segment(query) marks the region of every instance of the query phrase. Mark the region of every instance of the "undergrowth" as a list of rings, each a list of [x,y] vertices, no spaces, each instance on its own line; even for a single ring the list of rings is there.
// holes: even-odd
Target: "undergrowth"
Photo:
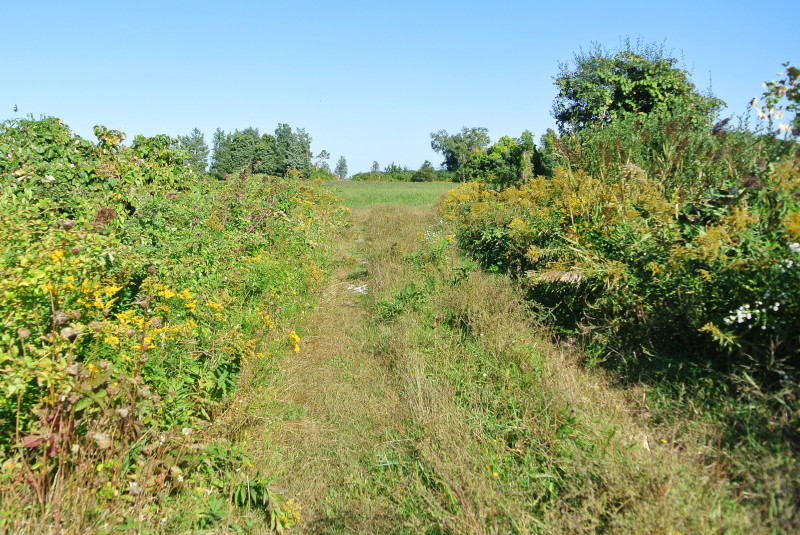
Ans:
[[[585,365],[603,364],[622,385],[647,384],[656,419],[677,424],[700,416],[720,424],[717,441],[725,468],[745,501],[758,509],[761,523],[776,531],[796,529],[800,492],[800,469],[794,459],[799,437],[800,297],[800,235],[797,224],[800,205],[800,162],[795,141],[766,130],[729,129],[724,125],[689,127],[690,115],[677,111],[666,116],[631,116],[554,141],[561,163],[550,177],[536,177],[498,191],[484,184],[470,183],[446,195],[441,213],[453,222],[458,244],[489,271],[510,273],[519,284],[521,295],[542,321],[552,326],[555,338],[583,350]]]
[[[235,439],[238,426],[237,388],[242,377],[252,377],[274,353],[298,348],[294,325],[307,306],[309,293],[324,278],[327,267],[322,245],[328,231],[340,224],[346,212],[328,193],[305,181],[244,174],[220,182],[196,175],[169,137],[136,138],[130,147],[122,146],[123,133],[97,127],[98,144],[77,137],[58,119],[6,121],[0,129],[0,288],[1,396],[0,403],[0,530],[19,533],[132,531],[136,532],[241,531],[261,525],[283,530],[297,522],[299,514],[270,489],[270,480],[259,474]]]

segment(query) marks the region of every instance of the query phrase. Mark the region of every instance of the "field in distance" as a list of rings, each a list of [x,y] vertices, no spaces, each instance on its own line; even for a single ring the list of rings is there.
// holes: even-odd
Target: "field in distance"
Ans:
[[[335,181],[327,181],[326,185],[342,198],[344,204],[353,208],[385,203],[396,203],[408,206],[419,206],[435,204],[444,192],[459,186],[457,184],[446,182],[377,182],[337,180]]]

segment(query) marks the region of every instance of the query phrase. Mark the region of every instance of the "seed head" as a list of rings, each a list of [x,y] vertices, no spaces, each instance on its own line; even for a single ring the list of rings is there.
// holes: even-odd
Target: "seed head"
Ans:
[[[70,318],[67,314],[62,311],[57,311],[53,316],[53,323],[56,325],[62,325],[68,322]]]

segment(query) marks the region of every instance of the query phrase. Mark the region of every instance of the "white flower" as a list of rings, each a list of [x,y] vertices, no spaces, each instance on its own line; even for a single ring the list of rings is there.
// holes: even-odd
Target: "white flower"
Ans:
[[[186,436],[187,436],[191,433],[191,429],[189,428],[183,428],[182,430],[182,434]]]

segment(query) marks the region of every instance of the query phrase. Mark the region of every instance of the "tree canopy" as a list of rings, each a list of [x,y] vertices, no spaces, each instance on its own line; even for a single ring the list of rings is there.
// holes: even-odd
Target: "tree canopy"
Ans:
[[[459,134],[449,135],[446,130],[441,130],[435,133],[431,133],[431,146],[434,151],[442,153],[444,160],[443,164],[448,171],[453,172],[457,181],[467,181],[467,164],[471,154],[483,151],[491,142],[486,128],[473,128],[463,127]]]
[[[304,129],[298,128],[293,131],[289,125],[281,123],[277,127],[274,135],[266,134],[260,135],[258,129],[250,127],[241,131],[237,130],[227,134],[218,128],[213,139],[213,154],[210,173],[218,178],[246,167],[250,172],[284,176],[295,170],[307,178],[314,168],[311,162],[312,153],[310,149],[311,139]],[[327,158],[327,151],[322,151],[318,157],[317,167],[321,164],[320,157]]]
[[[207,165],[209,150],[208,146],[205,142],[203,133],[199,129],[195,127],[189,135],[185,136],[178,136],[178,146],[188,154],[188,163],[199,173],[205,173]]]
[[[346,159],[343,155],[339,159],[335,168],[335,174],[341,179],[347,178],[348,170]]]
[[[561,132],[577,131],[594,124],[606,123],[623,114],[636,113],[647,114],[658,111],[670,111],[681,105],[695,108],[697,116],[709,122],[715,113],[724,103],[715,97],[698,93],[687,71],[676,67],[677,59],[667,57],[662,47],[651,45],[634,47],[628,41],[622,50],[613,53],[596,44],[590,51],[576,54],[572,65],[565,63],[560,64],[560,74],[554,79],[559,92],[555,100],[552,112]]]

